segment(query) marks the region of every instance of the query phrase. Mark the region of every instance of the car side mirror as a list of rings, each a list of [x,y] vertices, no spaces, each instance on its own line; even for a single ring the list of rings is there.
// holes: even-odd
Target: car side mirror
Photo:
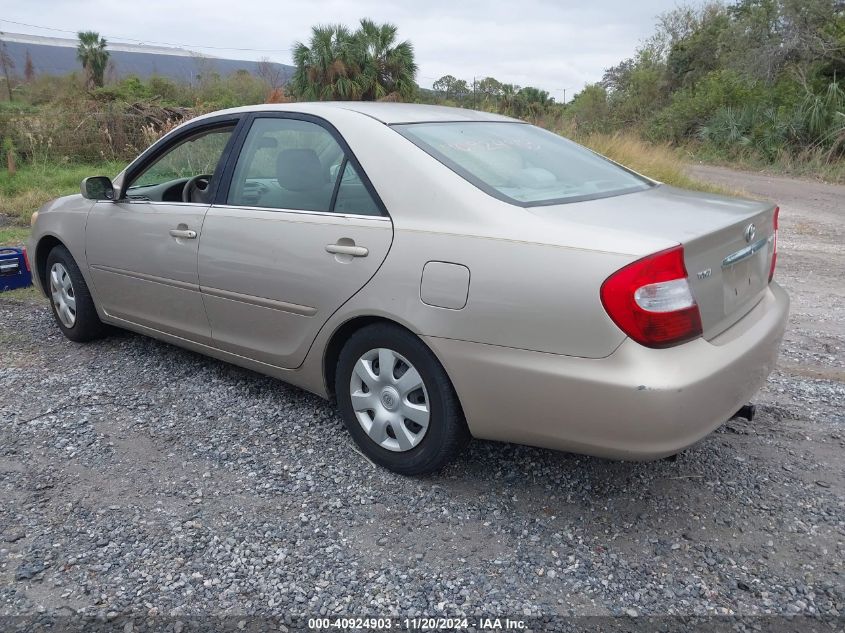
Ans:
[[[96,200],[114,200],[114,188],[110,178],[103,176],[94,176],[83,179],[80,187],[82,196],[87,199]]]

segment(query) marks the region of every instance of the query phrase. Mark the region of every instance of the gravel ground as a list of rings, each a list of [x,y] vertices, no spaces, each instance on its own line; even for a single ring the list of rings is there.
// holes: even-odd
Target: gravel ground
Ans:
[[[267,615],[496,615],[500,616],[762,614],[845,615],[845,485],[845,208],[845,189],[697,167],[696,174],[766,196],[776,189],[782,207],[779,278],[793,297],[792,317],[778,368],[757,400],[761,407],[753,424],[737,418],[675,461],[623,463],[517,446],[475,441],[460,461],[437,476],[410,480],[372,466],[355,451],[332,407],[314,396],[270,379],[127,332],[84,347],[67,341],[54,325],[43,299],[0,297],[0,616],[82,614],[107,620],[118,616]]]

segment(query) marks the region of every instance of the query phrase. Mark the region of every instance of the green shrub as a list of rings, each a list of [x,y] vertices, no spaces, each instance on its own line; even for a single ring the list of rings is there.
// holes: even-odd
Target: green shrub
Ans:
[[[148,81],[148,92],[151,98],[159,100],[164,104],[180,106],[189,106],[193,105],[193,101],[186,86],[176,84],[175,82],[165,77],[153,76]]]
[[[696,135],[702,126],[706,124],[716,112],[725,107],[741,108],[746,104],[756,102],[760,92],[753,83],[731,70],[724,69],[709,73],[703,77],[701,81],[689,87],[683,88],[672,95],[670,104],[653,118],[648,131],[655,139],[679,142]]]
[[[607,122],[610,110],[606,88],[598,84],[592,84],[587,86],[573,98],[567,109],[568,118],[572,121],[574,126],[579,134],[589,134],[595,132],[605,131],[608,127]]]
[[[807,92],[799,102],[779,105],[770,96],[770,100],[759,99],[756,103],[748,104],[741,107],[724,106],[718,109],[699,130],[699,137],[704,141],[723,151],[727,157],[740,157],[749,153],[757,155],[770,162],[782,159],[785,154],[798,154],[804,152],[821,152],[829,161],[841,156],[845,147],[845,93],[837,82],[832,82],[820,93]]]

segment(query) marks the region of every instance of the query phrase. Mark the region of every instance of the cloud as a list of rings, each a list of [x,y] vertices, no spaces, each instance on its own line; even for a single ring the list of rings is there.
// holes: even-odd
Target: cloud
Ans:
[[[312,24],[342,23],[353,27],[362,16],[397,24],[400,38],[413,42],[419,66],[418,82],[425,87],[446,73],[472,81],[473,77],[493,76],[505,82],[542,87],[561,100],[564,88],[569,97],[586,83],[600,79],[604,69],[632,55],[638,44],[652,32],[657,15],[674,7],[675,0],[606,0],[592,3],[545,0],[464,0],[387,1],[362,0],[352,3],[342,0],[245,0],[235,4],[218,0],[146,0],[142,3],[118,3],[111,0],[27,0],[1,18],[73,31],[94,29],[115,40],[125,37],[187,46],[226,47],[250,51],[200,49],[207,54],[253,60],[265,56],[280,62],[290,63],[289,49],[295,40],[307,41]],[[23,27],[0,21],[2,30],[60,36],[68,34]]]

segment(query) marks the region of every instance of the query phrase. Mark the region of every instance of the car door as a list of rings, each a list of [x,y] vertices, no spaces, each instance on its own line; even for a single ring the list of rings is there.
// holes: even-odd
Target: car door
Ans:
[[[190,128],[159,145],[129,168],[120,195],[116,201],[97,201],[89,214],[86,231],[86,254],[99,305],[111,317],[203,343],[211,343],[210,327],[199,290],[197,267],[198,246],[202,236],[203,221],[215,186],[221,174],[227,148],[233,141],[234,120],[225,120]],[[206,189],[197,191],[203,179],[183,197],[185,186],[189,179],[205,175]]]
[[[369,281],[384,260],[392,242],[392,224],[363,170],[337,131],[320,118],[288,113],[256,113],[243,139],[238,158],[230,164],[217,200],[206,215],[199,251],[199,280],[216,347],[280,367],[291,368],[300,365],[322,325],[339,307]]]

